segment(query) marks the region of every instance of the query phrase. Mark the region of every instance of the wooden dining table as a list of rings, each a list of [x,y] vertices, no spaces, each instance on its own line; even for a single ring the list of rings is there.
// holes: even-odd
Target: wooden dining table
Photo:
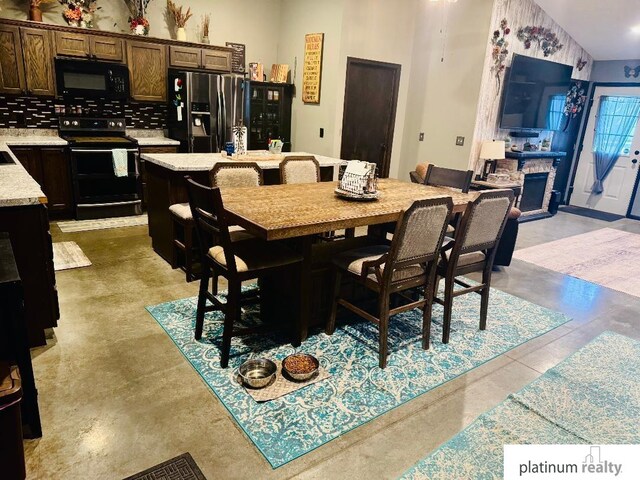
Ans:
[[[453,197],[453,213],[463,212],[468,203],[477,197],[478,192],[464,193],[450,188],[429,186],[390,179],[378,179],[379,198],[371,201],[346,200],[335,195],[336,182],[322,182],[310,184],[271,185],[259,187],[220,188],[228,222],[242,227],[259,238],[269,241],[299,239],[296,244],[303,256],[303,271],[300,289],[300,342],[307,337],[311,316],[313,285],[312,275],[314,268],[314,241],[320,233],[364,226],[372,226],[397,221],[402,211],[410,207],[415,200],[443,197]],[[334,244],[326,247],[333,254],[358,245],[358,239],[347,239],[327,243]]]

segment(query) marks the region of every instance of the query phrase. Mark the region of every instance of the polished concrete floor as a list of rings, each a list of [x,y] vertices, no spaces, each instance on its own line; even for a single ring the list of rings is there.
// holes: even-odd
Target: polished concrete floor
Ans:
[[[494,287],[571,316],[573,321],[494,360],[445,385],[418,398],[274,471],[146,310],[144,306],[195,295],[198,286],[185,283],[181,272],[174,271],[152,251],[145,227],[63,234],[53,225],[54,241],[76,240],[94,266],[57,273],[62,318],[47,346],[33,351],[35,371],[39,390],[44,436],[39,440],[26,442],[29,479],[121,479],[184,452],[190,452],[208,479],[362,479],[395,478],[477,417],[543,373],[603,331],[611,330],[640,339],[640,299],[518,261],[494,276]],[[625,220],[609,223],[560,212],[555,218],[522,224],[518,244],[520,248],[605,227],[610,227],[640,233],[640,222]]]

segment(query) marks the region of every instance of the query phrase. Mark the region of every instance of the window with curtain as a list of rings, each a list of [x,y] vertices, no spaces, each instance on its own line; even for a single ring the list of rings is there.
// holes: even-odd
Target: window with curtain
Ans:
[[[559,94],[561,95],[554,95],[550,97],[549,106],[547,116],[547,123],[546,130],[560,130],[562,125],[562,121],[564,117],[564,110],[566,99],[566,95]]]
[[[593,145],[594,153],[597,149],[602,152],[616,152],[621,156],[628,156],[632,147],[632,143],[637,126],[638,118],[638,109],[640,105],[640,98],[636,97],[614,96],[604,96],[601,100],[595,132],[596,140]]]
[[[601,96],[600,100],[595,129],[593,146],[594,168],[594,182],[591,192],[597,196],[603,193],[604,181],[612,170],[618,159],[625,152],[629,152],[640,114],[640,97],[610,96]]]

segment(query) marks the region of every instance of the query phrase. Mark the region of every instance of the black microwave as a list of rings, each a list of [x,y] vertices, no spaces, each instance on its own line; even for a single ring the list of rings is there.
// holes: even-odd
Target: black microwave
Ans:
[[[129,99],[129,71],[125,65],[87,60],[55,59],[55,65],[57,89],[58,95],[68,98],[95,98],[118,99]]]

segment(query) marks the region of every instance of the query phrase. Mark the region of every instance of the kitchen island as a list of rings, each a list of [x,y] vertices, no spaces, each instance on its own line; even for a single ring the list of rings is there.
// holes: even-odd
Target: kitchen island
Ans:
[[[52,134],[35,135],[33,131],[29,131],[28,135],[19,130],[12,130],[9,137],[4,130],[0,132],[0,219],[0,232],[7,232],[11,241],[19,273],[23,283],[24,307],[24,318],[27,328],[29,346],[34,347],[46,344],[44,329],[57,326],[59,310],[53,261],[52,242],[50,233],[47,204],[48,200],[39,184],[27,171],[9,147],[25,145],[43,147],[64,146],[67,142]]]
[[[166,261],[170,262],[173,246],[171,218],[169,211],[171,205],[188,201],[184,177],[188,175],[198,182],[209,185],[209,172],[217,162],[234,161],[218,153],[196,154],[142,154],[140,159],[144,160],[148,203],[149,232],[154,250]],[[339,159],[318,155],[314,155],[320,165],[322,181],[332,181],[338,178],[339,166],[345,162]],[[265,185],[280,184],[279,167],[280,161],[270,160],[257,162],[263,172]],[[286,156],[300,156],[313,155],[305,152],[282,153]]]

